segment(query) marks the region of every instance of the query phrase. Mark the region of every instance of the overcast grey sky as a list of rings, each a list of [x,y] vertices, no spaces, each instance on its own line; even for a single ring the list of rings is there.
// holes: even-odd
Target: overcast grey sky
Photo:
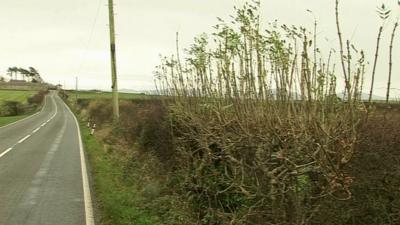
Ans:
[[[1,38],[0,47],[0,74],[4,75],[7,68],[11,66],[27,67],[34,66],[40,71],[46,81],[66,83],[68,87],[73,87],[75,76],[80,78],[80,88],[96,88],[108,90],[110,85],[110,76],[108,22],[106,0],[1,0],[0,19]],[[159,54],[169,55],[174,53],[176,31],[180,32],[181,48],[189,46],[195,36],[203,32],[212,32],[212,26],[217,23],[216,17],[228,18],[233,11],[233,6],[242,4],[245,0],[115,0],[119,84],[120,88],[141,89],[153,89],[153,71],[159,60]],[[377,5],[384,3],[392,7],[393,11],[392,20],[388,25],[383,36],[381,58],[377,75],[377,93],[383,95],[387,80],[388,46],[392,24],[400,10],[396,0],[342,0],[342,23],[344,35],[366,51],[367,59],[372,63],[377,33],[380,22],[375,11]],[[262,0],[262,20],[267,21],[277,20],[282,23],[312,27],[313,17],[305,11],[311,8],[319,21],[319,36],[330,39],[323,45],[337,48],[334,12],[334,0]],[[400,89],[400,39],[396,39],[395,49],[393,86]],[[369,68],[366,82],[369,83],[370,70]]]

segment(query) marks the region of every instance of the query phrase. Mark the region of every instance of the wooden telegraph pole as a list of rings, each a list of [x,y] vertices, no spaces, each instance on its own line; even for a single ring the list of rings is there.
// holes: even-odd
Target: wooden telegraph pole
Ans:
[[[75,102],[77,105],[78,101],[78,77],[75,77]]]
[[[116,60],[116,51],[115,38],[114,9],[113,0],[108,0],[109,14],[109,18],[110,38],[111,60],[112,83],[112,87],[113,107],[113,114],[114,122],[118,122],[119,118],[119,110],[118,89],[117,77]]]

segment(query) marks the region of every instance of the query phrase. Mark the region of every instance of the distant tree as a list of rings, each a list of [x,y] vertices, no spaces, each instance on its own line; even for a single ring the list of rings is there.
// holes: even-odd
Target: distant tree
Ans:
[[[24,81],[26,77],[30,77],[31,75],[30,71],[23,68],[19,68],[18,71],[22,76],[23,78]]]
[[[10,68],[8,68],[7,73],[8,76],[10,76],[10,81],[12,78],[13,74],[13,70],[10,66]]]
[[[5,78],[1,76],[0,78],[0,82],[5,82]]]
[[[7,75],[10,76],[11,81],[13,79],[17,80],[18,78],[18,74],[20,74],[24,80],[30,81],[34,83],[42,83],[43,81],[38,71],[38,70],[33,67],[29,67],[28,69],[15,67],[9,67],[7,71]]]
[[[16,81],[18,78],[18,72],[19,68],[17,67],[12,67],[13,73],[14,71],[15,79]]]
[[[30,76],[31,76],[33,84],[34,83],[39,83],[43,82],[43,81],[38,70],[33,67],[29,67]]]
[[[11,80],[13,79],[13,75],[14,75],[14,79],[17,79],[18,68],[16,67],[10,67],[9,69],[8,67],[7,73],[8,71],[8,75],[9,75]]]
[[[29,67],[29,70],[31,74],[35,75],[39,75],[39,72],[33,67]]]

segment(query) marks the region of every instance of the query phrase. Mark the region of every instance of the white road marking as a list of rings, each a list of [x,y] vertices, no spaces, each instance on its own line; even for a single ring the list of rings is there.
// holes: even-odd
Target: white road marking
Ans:
[[[14,148],[11,147],[9,148],[2,153],[0,154],[0,158],[4,156],[6,154]]]
[[[80,127],[77,119],[69,107],[63,102],[66,107],[71,114],[75,121],[78,133],[79,142],[80,154],[81,166],[82,178],[84,197],[85,212],[86,220],[86,225],[95,225],[95,222],[93,212],[93,206],[91,197],[91,193],[89,183],[88,175],[83,147],[83,143],[82,141]]]
[[[26,136],[20,140],[19,139],[18,144],[20,144],[30,137],[32,136],[30,135],[28,135]]]
[[[32,131],[32,135],[33,134],[40,130],[41,127],[40,127],[36,128],[36,129]]]

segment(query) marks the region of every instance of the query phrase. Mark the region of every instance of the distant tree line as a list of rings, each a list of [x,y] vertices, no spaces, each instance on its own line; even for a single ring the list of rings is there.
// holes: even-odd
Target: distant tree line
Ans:
[[[40,74],[37,69],[36,69],[33,67],[29,67],[28,69],[16,67],[10,67],[9,69],[8,67],[7,73],[11,80],[18,80],[19,75],[23,77],[21,78],[26,81],[29,81],[33,83],[42,83],[43,81]]]

